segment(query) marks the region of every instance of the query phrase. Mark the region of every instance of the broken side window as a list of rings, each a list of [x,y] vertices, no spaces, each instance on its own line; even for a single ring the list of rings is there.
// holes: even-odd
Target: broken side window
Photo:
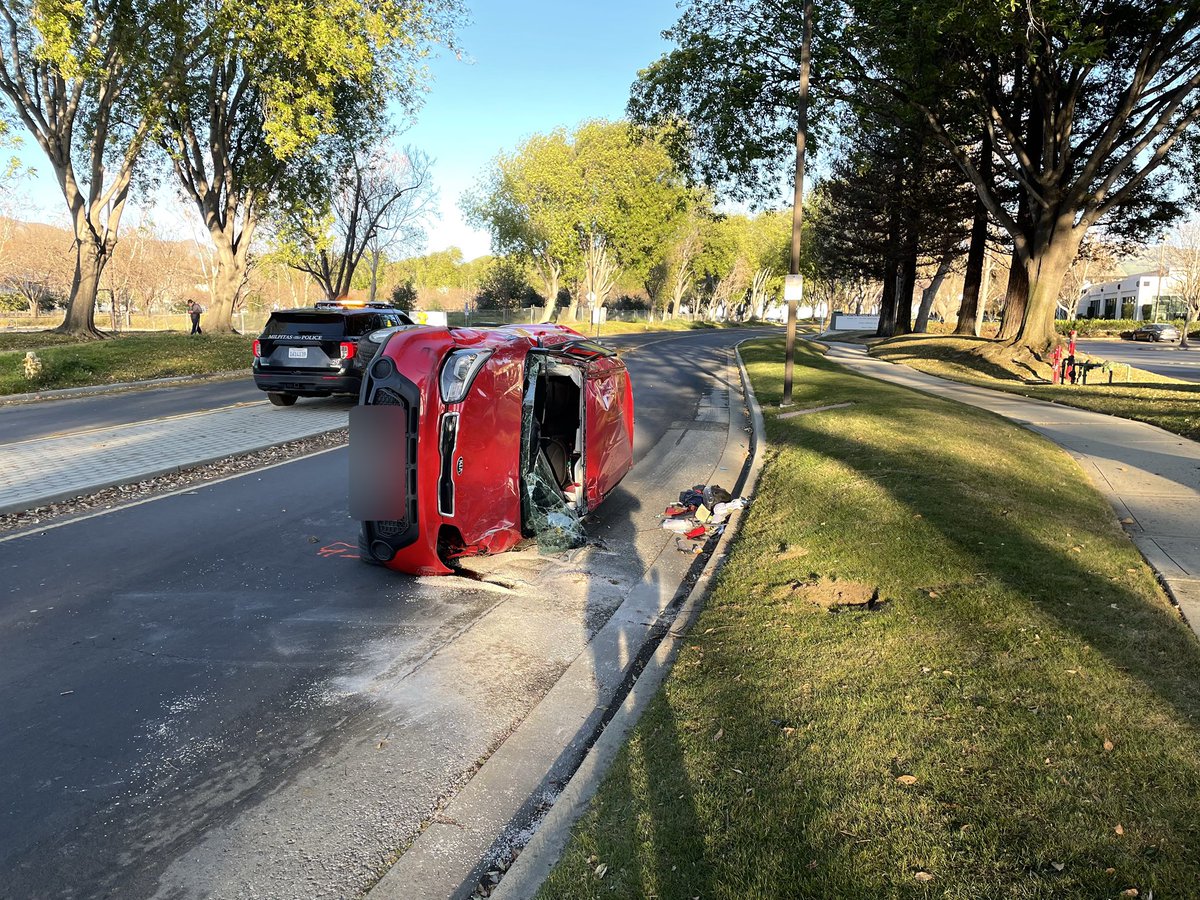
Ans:
[[[556,553],[584,545],[586,538],[579,511],[564,493],[563,472],[558,471],[547,455],[547,448],[558,448],[559,440],[554,434],[556,421],[546,422],[546,392],[552,364],[541,354],[531,353],[528,358],[526,387],[522,410],[521,474],[523,529],[536,537],[540,552]],[[582,447],[570,448],[581,455]]]

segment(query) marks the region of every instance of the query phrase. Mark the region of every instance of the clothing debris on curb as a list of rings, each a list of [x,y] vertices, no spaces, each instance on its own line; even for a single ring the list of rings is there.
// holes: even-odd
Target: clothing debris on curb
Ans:
[[[729,492],[718,484],[708,485],[696,485],[679,493],[679,502],[667,507],[661,517],[661,528],[677,534],[676,546],[679,551],[691,554],[700,554],[707,539],[722,534],[731,513],[747,508],[749,500],[745,498],[733,498]]]

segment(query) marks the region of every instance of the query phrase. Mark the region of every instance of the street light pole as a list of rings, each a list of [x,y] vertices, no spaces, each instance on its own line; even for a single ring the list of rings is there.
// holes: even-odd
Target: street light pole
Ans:
[[[1157,280],[1156,299],[1154,309],[1153,320],[1157,323],[1159,315],[1162,291],[1162,283],[1164,275],[1163,270],[1163,263],[1166,237],[1164,233],[1160,238],[1160,250],[1157,271]]]
[[[813,8],[813,0],[804,0],[798,107],[798,122],[796,138],[796,165],[793,214],[789,269],[789,275],[785,282],[785,296],[788,312],[786,340],[783,393],[780,406],[792,406],[793,375],[798,305],[797,288],[802,286],[800,275],[801,236],[802,232],[806,141],[808,114]]]

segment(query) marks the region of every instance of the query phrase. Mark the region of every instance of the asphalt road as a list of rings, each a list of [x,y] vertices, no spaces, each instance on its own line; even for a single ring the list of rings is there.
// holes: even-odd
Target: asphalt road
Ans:
[[[0,878],[0,898],[209,896],[213,865],[236,880],[223,896],[250,896],[235,882],[242,871],[269,872],[267,896],[342,896],[377,870],[391,842],[411,833],[528,703],[532,685],[553,676],[555,662],[520,653],[499,668],[489,652],[447,681],[464,697],[428,696],[429,683],[393,696],[409,738],[429,750],[426,756],[362,764],[364,746],[382,761],[395,727],[359,689],[337,689],[354,671],[415,672],[496,607],[496,595],[461,579],[413,580],[345,558],[357,531],[346,510],[347,452],[338,450],[0,543]],[[624,339],[638,410],[635,452],[639,461],[713,385],[715,348],[729,347],[746,334],[723,331]],[[324,828],[351,849],[341,854],[346,870],[287,853],[303,829]],[[622,487],[626,501],[608,501],[597,525],[627,536],[641,527],[621,516],[605,523],[605,512],[633,508],[642,485],[637,467]],[[245,386],[226,383],[178,391],[162,408],[225,402]],[[81,400],[77,422],[124,415],[111,401],[145,402],[144,395]],[[179,861],[219,833],[223,842],[202,875]],[[581,610],[592,633],[618,600]],[[531,624],[526,611],[517,624],[528,631],[558,627],[555,615]],[[472,678],[481,680],[474,691],[496,691],[464,709]],[[322,822],[304,821],[320,803]],[[413,797],[394,796],[402,785],[412,785]]]
[[[1088,354],[1126,364],[1162,375],[1186,381],[1200,382],[1200,346],[1182,350],[1175,343],[1157,343],[1114,340],[1080,340],[1077,345]]]

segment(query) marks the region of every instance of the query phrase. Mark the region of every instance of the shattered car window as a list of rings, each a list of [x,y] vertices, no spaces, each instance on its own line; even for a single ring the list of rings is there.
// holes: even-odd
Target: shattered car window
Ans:
[[[573,500],[564,490],[571,479],[570,453],[561,449],[559,443],[543,435],[544,405],[550,366],[542,356],[531,354],[528,365],[526,390],[522,407],[522,427],[521,468],[523,525],[525,532],[535,534],[540,552],[551,554],[582,546],[587,541],[575,491]],[[566,460],[559,460],[558,473],[547,454],[548,446],[568,456]]]

